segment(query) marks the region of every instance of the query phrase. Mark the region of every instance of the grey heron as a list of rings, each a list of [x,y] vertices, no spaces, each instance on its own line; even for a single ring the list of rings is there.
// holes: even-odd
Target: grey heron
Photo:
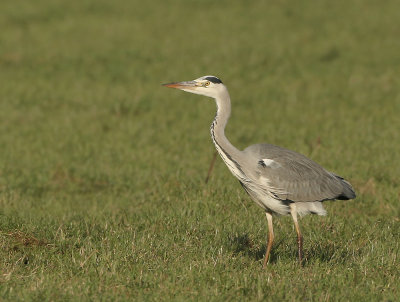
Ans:
[[[244,189],[249,195],[266,213],[268,228],[268,241],[263,266],[268,263],[274,239],[273,222],[273,214],[286,215],[292,215],[297,235],[298,253],[299,262],[302,263],[303,257],[303,240],[298,221],[298,215],[314,214],[321,215],[327,215],[322,202],[328,200],[348,200],[357,197],[350,183],[340,176],[326,170],[315,162],[301,154],[287,149],[270,144],[260,144],[252,145],[243,150],[238,149],[230,143],[224,133],[231,111],[231,103],[229,94],[226,87],[219,78],[209,75],[190,81],[179,82],[164,84],[164,86],[178,89],[188,92],[214,98],[217,106],[217,112],[210,129],[212,140],[220,156],[231,172],[239,181]]]

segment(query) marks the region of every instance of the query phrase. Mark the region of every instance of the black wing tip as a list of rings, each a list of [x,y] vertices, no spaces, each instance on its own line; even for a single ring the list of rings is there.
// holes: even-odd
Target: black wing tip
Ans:
[[[258,163],[260,166],[265,167],[266,167],[266,165],[264,161],[263,160],[259,160]]]
[[[347,192],[345,192],[336,197],[336,199],[341,200],[350,200],[356,198],[356,194],[352,189],[348,189],[350,190],[347,190]]]
[[[341,200],[348,200],[356,198],[356,194],[351,184],[342,177],[335,174],[333,175],[338,178],[341,182],[343,187],[343,191],[340,195],[336,197],[336,199]]]
[[[335,198],[338,200],[347,200],[354,199],[345,195],[339,195],[339,196]]]

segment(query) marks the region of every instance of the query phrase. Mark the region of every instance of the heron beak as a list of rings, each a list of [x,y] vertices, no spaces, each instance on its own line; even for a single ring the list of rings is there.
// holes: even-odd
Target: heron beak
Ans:
[[[162,84],[163,86],[171,88],[181,89],[181,90],[185,89],[192,90],[199,85],[198,84],[198,83],[194,81],[186,81],[182,82],[177,82],[165,84]]]

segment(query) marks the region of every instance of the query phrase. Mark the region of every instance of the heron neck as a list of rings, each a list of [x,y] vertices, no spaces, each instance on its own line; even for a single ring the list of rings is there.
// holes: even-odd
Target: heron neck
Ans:
[[[237,157],[240,155],[240,151],[229,142],[225,135],[224,131],[230,116],[231,112],[231,106],[230,97],[228,91],[223,91],[219,96],[215,98],[217,107],[217,112],[213,122],[211,126],[211,135],[214,143],[218,152],[220,153],[222,152],[229,155],[233,157]]]

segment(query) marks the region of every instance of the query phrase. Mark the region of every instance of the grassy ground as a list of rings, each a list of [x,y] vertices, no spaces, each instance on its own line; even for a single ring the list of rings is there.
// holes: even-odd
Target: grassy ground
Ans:
[[[398,1],[272,1],[105,1],[16,1],[2,0],[0,8],[0,301],[115,300],[228,300],[397,301],[400,290],[400,205],[400,164],[398,157],[400,146],[400,6]],[[253,143],[270,142],[304,153],[334,172],[350,180],[359,195],[355,201],[327,203],[328,217],[307,217],[301,220],[307,260],[303,269],[297,265],[295,235],[290,217],[275,219],[276,240],[270,265],[264,271],[261,267],[267,232],[264,214],[245,194],[221,161],[217,161],[210,183],[205,186],[204,181],[213,150],[208,128],[216,106],[211,100],[160,87],[163,82],[193,79],[206,74],[218,75],[229,86],[233,104],[233,115],[226,134],[241,149]]]

